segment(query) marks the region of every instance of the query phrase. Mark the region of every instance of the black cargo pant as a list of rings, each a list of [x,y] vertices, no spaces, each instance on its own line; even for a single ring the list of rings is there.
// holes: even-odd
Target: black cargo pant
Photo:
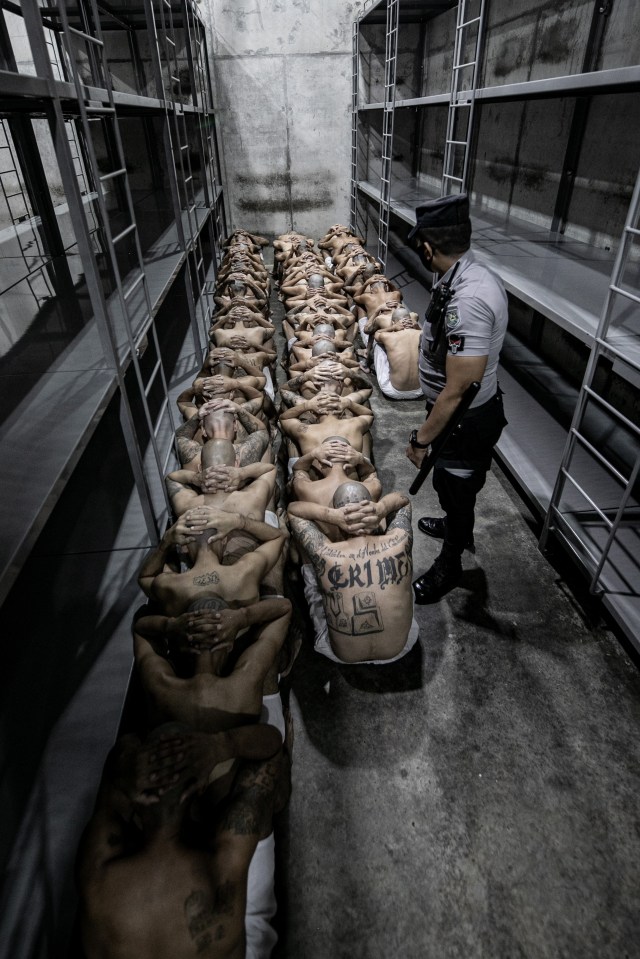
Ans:
[[[485,484],[487,471],[490,467],[493,449],[506,423],[502,400],[502,393],[499,388],[497,394],[484,404],[468,411],[443,448],[435,464],[433,474],[433,485],[447,520],[444,544],[447,552],[461,554],[473,536],[476,496]],[[469,474],[464,477],[455,474],[450,470],[464,470]]]

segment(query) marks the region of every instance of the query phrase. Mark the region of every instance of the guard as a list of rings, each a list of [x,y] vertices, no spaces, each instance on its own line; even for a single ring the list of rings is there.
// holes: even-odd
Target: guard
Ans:
[[[429,570],[412,583],[417,604],[433,603],[459,584],[462,574],[461,555],[465,548],[473,549],[474,512],[477,493],[483,488],[495,445],[506,423],[497,375],[498,360],[508,322],[507,296],[499,276],[478,262],[470,249],[471,231],[468,195],[458,194],[429,201],[416,208],[416,225],[408,237],[427,269],[437,276],[425,316],[419,351],[420,384],[426,399],[427,418],[411,434],[405,455],[419,468],[431,445],[450,420],[469,385],[477,380],[481,389],[435,461],[433,483],[445,516],[420,518],[418,524],[420,531],[443,540],[442,550]]]

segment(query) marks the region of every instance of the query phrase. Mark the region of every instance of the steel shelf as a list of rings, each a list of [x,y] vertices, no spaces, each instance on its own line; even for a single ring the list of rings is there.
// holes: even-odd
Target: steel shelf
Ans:
[[[117,386],[115,370],[90,368],[101,355],[101,344],[97,324],[90,320],[70,346],[47,372],[39,376],[34,375],[32,388],[11,416],[0,428],[0,471],[3,477],[3,495],[0,513],[3,534],[0,544],[0,603],[5,598],[53,508],[58,497],[93,433]],[[196,240],[189,240],[186,250],[179,247],[177,223],[173,223],[143,255],[152,309],[151,317],[147,315],[145,298],[140,285],[131,297],[131,324],[137,343],[145,335]],[[125,371],[132,359],[122,306],[117,294],[109,298],[107,306],[114,331],[119,361]],[[198,236],[213,213],[207,207],[195,210]],[[33,441],[34,431],[48,439],[46,445]],[[182,211],[183,230],[187,231],[189,214]],[[11,389],[11,377],[3,377],[5,388]]]
[[[502,278],[506,290],[590,347],[593,343],[599,320],[599,311],[607,292],[614,255],[580,242],[571,240],[512,216],[505,218],[493,214],[472,201],[471,210],[474,233],[474,250],[478,259],[488,265]],[[392,196],[391,211],[410,226],[415,225],[415,206],[427,196],[427,191],[409,183],[403,183],[397,188],[402,190],[402,198]],[[609,333],[609,341],[633,360],[640,361],[640,345],[636,330],[626,327],[623,322]],[[376,202],[379,198],[379,189],[369,182],[359,181],[358,190]],[[619,373],[625,375],[624,367],[620,366]]]
[[[34,100],[43,103],[58,98],[65,106],[65,111],[75,113],[74,104],[78,102],[75,84],[59,80],[49,81],[40,77],[4,70],[0,70],[0,97],[24,100],[26,109],[37,109],[38,104],[31,104]],[[179,112],[196,115],[215,116],[215,110],[168,100],[142,96],[114,90],[112,95],[116,107],[134,112],[149,112],[153,113],[171,111],[177,106]],[[108,104],[108,92],[100,87],[84,86],[85,100],[101,104]]]
[[[519,100],[608,93],[616,91],[640,89],[640,66],[631,66],[597,71],[487,87],[479,87],[475,93],[476,99],[489,102],[506,99]],[[395,109],[441,105],[450,103],[450,93],[444,93],[404,99],[396,98]],[[385,106],[383,102],[373,102],[359,105],[359,111],[382,110]]]

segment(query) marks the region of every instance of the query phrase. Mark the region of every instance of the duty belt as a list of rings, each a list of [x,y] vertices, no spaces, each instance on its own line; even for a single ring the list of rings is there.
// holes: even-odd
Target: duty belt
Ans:
[[[464,419],[470,419],[479,414],[485,411],[490,404],[497,401],[501,401],[501,397],[503,393],[502,389],[498,385],[497,392],[491,398],[478,406],[469,408],[464,415]],[[435,404],[431,402],[427,401],[425,408],[428,415],[433,408]]]

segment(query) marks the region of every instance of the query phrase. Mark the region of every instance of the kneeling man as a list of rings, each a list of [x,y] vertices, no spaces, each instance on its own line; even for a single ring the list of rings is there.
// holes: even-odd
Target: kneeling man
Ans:
[[[348,664],[363,663],[389,663],[403,657],[417,641],[418,628],[413,618],[411,508],[406,496],[392,493],[379,503],[372,502],[369,490],[361,483],[350,481],[338,487],[333,498],[333,508],[299,502],[291,503],[288,511],[291,528],[310,563],[303,567],[306,596],[316,631],[315,650],[336,662]],[[319,529],[316,521],[333,524],[345,532],[345,540],[334,542]],[[386,529],[382,531],[381,526],[386,520]]]

